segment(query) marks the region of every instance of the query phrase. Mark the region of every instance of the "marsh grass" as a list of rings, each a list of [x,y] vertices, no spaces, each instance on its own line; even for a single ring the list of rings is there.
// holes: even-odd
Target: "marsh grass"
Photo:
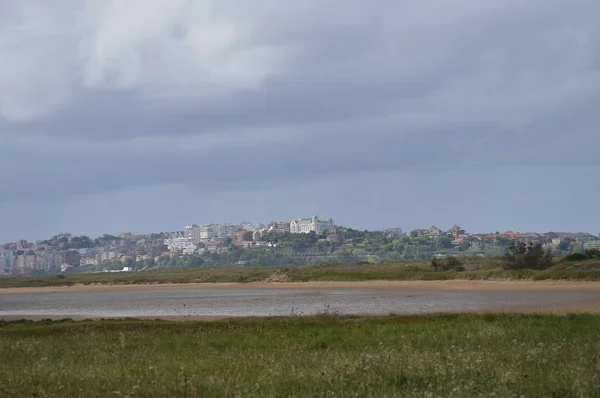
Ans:
[[[342,316],[325,311],[319,315],[225,320],[213,322],[182,322],[139,320],[4,322],[0,324],[0,396],[68,397],[73,396],[123,397],[298,396],[344,396],[470,397],[474,396],[591,397],[600,395],[600,315],[515,315],[507,314],[362,317]]]
[[[142,284],[165,283],[212,283],[235,282],[246,283],[267,281],[274,272],[280,274],[285,273],[289,282],[326,281],[412,280],[437,280],[460,279],[474,280],[501,279],[556,280],[560,279],[581,280],[600,280],[600,260],[596,259],[577,262],[561,262],[546,270],[507,270],[503,268],[504,260],[497,258],[460,258],[461,263],[465,270],[461,271],[454,270],[440,271],[433,269],[431,262],[427,260],[375,263],[347,264],[315,264],[291,267],[206,267],[183,269],[171,269],[116,273],[72,274],[52,276],[18,277],[0,276],[0,288],[17,287],[69,286],[77,284]]]

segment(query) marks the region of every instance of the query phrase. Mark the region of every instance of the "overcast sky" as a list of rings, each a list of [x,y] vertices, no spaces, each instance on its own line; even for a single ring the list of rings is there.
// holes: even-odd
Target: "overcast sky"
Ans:
[[[317,215],[334,218],[337,224],[359,228],[450,226],[456,222],[471,232],[505,230],[537,231],[562,230],[600,232],[600,0],[412,0],[252,0],[4,0],[0,2],[0,242],[22,238],[34,240],[61,232],[88,234],[177,230],[190,223],[255,221],[264,222]]]

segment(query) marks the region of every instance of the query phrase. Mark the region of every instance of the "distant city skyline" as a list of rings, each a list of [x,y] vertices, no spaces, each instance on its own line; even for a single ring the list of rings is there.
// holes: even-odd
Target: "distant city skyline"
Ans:
[[[44,240],[57,235],[68,233],[74,236],[87,236],[91,238],[99,237],[105,234],[117,236],[124,233],[130,233],[136,235],[143,235],[153,233],[170,233],[184,231],[185,226],[198,225],[220,224],[229,225],[238,225],[244,223],[251,223],[267,225],[272,222],[287,221],[310,217],[305,215],[304,217],[291,217],[279,219],[259,220],[251,220],[247,218],[235,221],[212,221],[190,222],[178,225],[171,228],[158,228],[150,230],[138,230],[127,228],[117,231],[102,231],[93,233],[77,230],[61,230],[43,236],[31,237],[27,236],[15,237],[11,239],[0,239],[0,244],[24,240],[32,242]],[[439,223],[434,222],[429,224],[407,227],[400,225],[389,225],[372,228],[366,228],[345,223],[341,223],[335,222],[335,225],[358,230],[366,230],[379,231],[396,228],[401,228],[404,233],[410,233],[410,231],[418,229],[427,229],[433,226],[437,227],[445,231],[456,225],[460,226],[471,234],[489,233],[514,231],[523,233],[530,232],[540,233],[553,232],[582,232],[589,233],[595,236],[600,236],[599,231],[591,230],[559,228],[542,229],[496,228],[490,228],[478,230],[474,230],[464,226],[464,224],[457,222],[446,224]]]

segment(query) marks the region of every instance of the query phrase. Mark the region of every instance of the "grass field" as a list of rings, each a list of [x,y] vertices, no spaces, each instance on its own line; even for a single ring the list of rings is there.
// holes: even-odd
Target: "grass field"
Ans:
[[[314,317],[254,318],[204,322],[177,322],[148,320],[7,322],[0,323],[0,396],[13,397],[35,396],[44,397],[95,396],[101,397],[288,396],[379,396],[454,397],[492,396],[503,397],[600,397],[600,315],[465,315],[391,316],[376,318],[344,317],[326,313]]]
[[[172,269],[116,273],[74,274],[50,276],[13,277],[0,275],[0,288],[18,287],[66,286],[78,284],[138,284],[161,283],[198,283],[239,282],[243,283],[264,281],[277,272],[282,280],[294,282],[313,281],[356,281],[379,280],[430,280],[463,279],[479,280],[492,279],[524,279],[537,280],[558,279],[581,280],[600,280],[600,261],[596,259],[578,262],[561,262],[546,270],[540,271],[526,270],[512,271],[503,269],[504,260],[495,258],[460,258],[466,271],[435,271],[427,260],[382,263],[346,264],[319,264],[285,268],[277,267],[206,267],[183,269]]]

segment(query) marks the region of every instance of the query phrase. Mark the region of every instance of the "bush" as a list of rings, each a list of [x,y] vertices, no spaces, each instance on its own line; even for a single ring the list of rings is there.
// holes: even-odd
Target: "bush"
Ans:
[[[600,250],[598,249],[587,249],[589,250],[585,250],[585,254],[589,259],[600,258]]]
[[[565,257],[565,261],[583,261],[588,259],[589,258],[586,254],[580,253],[573,253],[571,254],[570,254]]]
[[[505,265],[505,269],[530,269],[539,270],[549,268],[553,263],[553,257],[550,249],[545,250],[541,244],[537,243],[537,244],[521,242],[512,242],[509,247],[506,256],[507,262]]]
[[[462,264],[460,260],[455,257],[449,257],[444,260],[442,260],[435,258],[431,260],[431,264],[433,268],[437,271],[438,270],[446,270],[465,271],[465,267]]]
[[[573,253],[568,255],[563,259],[566,261],[584,261],[590,259],[600,258],[600,250],[596,249],[588,249],[590,250],[585,250],[585,253]]]
[[[449,269],[455,269],[463,264],[455,257],[448,257],[445,262],[446,267]]]

